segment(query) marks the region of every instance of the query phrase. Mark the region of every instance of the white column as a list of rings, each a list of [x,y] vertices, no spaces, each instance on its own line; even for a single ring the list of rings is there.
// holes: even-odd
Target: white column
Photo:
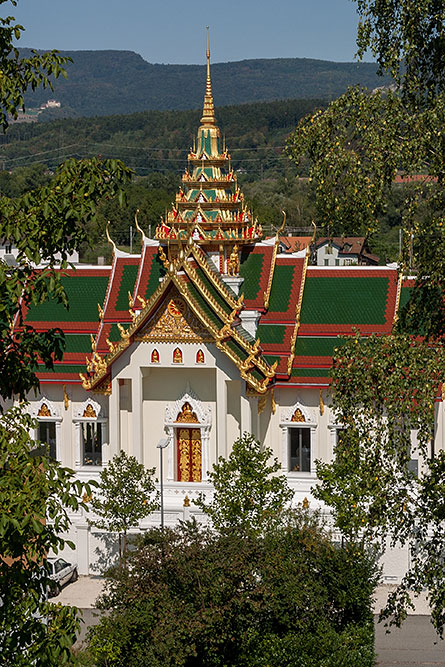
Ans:
[[[132,381],[132,418],[133,422],[132,426],[133,448],[134,455],[140,463],[144,463],[144,440],[143,417],[143,389],[142,385],[143,379],[140,369],[136,369],[136,374]],[[149,434],[145,434],[145,438],[149,438]]]
[[[120,406],[119,393],[120,389],[118,380],[115,377],[112,381],[112,392],[109,398],[109,411],[108,448],[108,458],[106,452],[103,452],[103,459],[110,460],[120,451],[120,426],[119,422],[120,418]]]
[[[220,456],[227,456],[227,386],[225,378],[222,372],[217,369],[216,376],[216,412],[217,430],[216,459]]]
[[[246,389],[244,383],[244,388],[242,388],[240,396],[241,428],[241,435],[243,435],[245,431],[251,433],[252,429],[251,410],[250,404],[248,399],[245,394]]]
[[[255,438],[259,439],[259,426],[258,403],[258,398],[254,397],[249,397],[248,399],[250,408],[251,418],[251,431]]]

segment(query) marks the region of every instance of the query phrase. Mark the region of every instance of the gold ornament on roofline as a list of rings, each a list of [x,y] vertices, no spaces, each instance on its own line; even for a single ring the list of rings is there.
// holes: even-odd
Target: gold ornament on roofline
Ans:
[[[121,338],[125,340],[129,338],[130,334],[130,332],[122,326],[122,324],[118,322],[117,325],[118,328],[120,332]]]
[[[132,309],[134,306],[134,301],[132,295],[130,291],[128,291],[128,301],[129,309]]]
[[[319,401],[320,405],[320,412],[321,416],[323,416],[325,407],[323,398],[322,389],[320,389],[320,397]]]
[[[66,384],[63,385],[64,402],[64,406],[65,410],[68,410],[69,406],[69,398],[66,389]]]
[[[140,302],[142,309],[145,309],[147,302],[144,298],[139,295],[137,295],[136,299]]]
[[[92,333],[91,335],[90,333],[91,348],[92,352],[95,352],[96,348],[96,340]]]
[[[99,303],[97,304],[98,306],[99,319],[101,322],[104,316],[104,311],[100,304]]]
[[[109,232],[110,221],[107,222],[106,230],[106,234],[108,242],[112,245],[113,251],[113,255],[117,254],[116,253],[116,246],[115,242],[111,239]]]

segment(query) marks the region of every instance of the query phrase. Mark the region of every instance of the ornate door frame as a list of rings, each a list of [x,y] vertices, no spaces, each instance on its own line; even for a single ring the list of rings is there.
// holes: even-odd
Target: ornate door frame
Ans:
[[[167,464],[167,481],[176,481],[175,451],[176,447],[176,430],[179,428],[200,429],[201,435],[201,481],[207,481],[207,474],[209,463],[209,449],[211,422],[211,411],[209,407],[203,405],[197,396],[189,389],[185,393],[180,396],[175,402],[167,404],[165,411],[164,426],[165,431],[169,439],[169,444],[167,450],[168,459]],[[178,422],[178,417],[183,411],[184,406],[187,402],[190,405],[191,411],[196,415],[197,421],[182,421]]]

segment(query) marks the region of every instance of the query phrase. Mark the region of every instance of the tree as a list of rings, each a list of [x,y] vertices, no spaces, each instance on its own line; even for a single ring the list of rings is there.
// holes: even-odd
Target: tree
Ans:
[[[245,433],[242,437],[234,442],[232,452],[227,459],[220,457],[209,474],[209,480],[215,490],[212,499],[208,504],[203,494],[194,503],[207,514],[216,530],[220,532],[233,531],[260,535],[266,530],[280,522],[284,511],[291,501],[293,494],[284,476],[276,474],[282,469],[277,459],[269,462],[272,455],[272,449],[262,447],[251,434]]]
[[[1,509],[0,528],[0,652],[2,664],[27,667],[32,664],[53,665],[65,664],[70,658],[70,648],[80,627],[76,608],[58,606],[47,601],[50,581],[44,564],[49,548],[56,552],[66,544],[60,534],[68,529],[70,524],[67,512],[76,512],[87,508],[81,497],[83,492],[91,493],[90,486],[74,480],[73,473],[50,460],[29,435],[36,424],[19,406],[4,412],[0,421],[0,505]]]
[[[445,8],[442,0],[370,0],[356,0],[360,19],[357,38],[358,54],[361,59],[369,48],[379,64],[379,73],[389,72],[401,86],[404,99],[410,106],[422,105],[445,91],[445,71],[443,65],[445,54]]]
[[[159,508],[159,494],[156,489],[153,479],[155,468],[147,469],[132,456],[128,456],[125,452],[121,451],[100,474],[99,492],[93,495],[90,506],[98,518],[89,520],[90,525],[106,531],[119,533],[119,553],[121,563],[127,554],[127,536],[129,529],[137,527],[142,519],[148,516]]]
[[[151,529],[140,538],[138,547],[128,554],[128,568],[117,568],[107,581],[101,607],[108,612],[90,633],[89,654],[91,661],[99,667],[131,667],[142,663],[156,667],[189,667],[201,665],[244,667],[266,667],[271,664],[286,667],[306,667],[310,665],[372,667],[374,660],[371,599],[377,576],[374,558],[357,544],[350,543],[343,548],[336,546],[317,515],[301,509],[282,518],[282,524],[267,528],[261,536],[253,531],[216,531],[193,522],[183,522],[173,529]]]
[[[27,666],[31,664],[50,666],[63,664],[70,660],[70,648],[78,631],[77,610],[48,603],[46,595],[50,581],[45,561],[49,549],[56,552],[66,544],[60,534],[70,526],[67,512],[88,509],[80,497],[91,494],[90,486],[73,480],[74,474],[49,458],[30,435],[36,425],[26,412],[26,403],[22,403],[2,413],[0,421],[0,598],[0,655],[3,664]],[[17,262],[13,267],[0,260],[0,395],[3,409],[7,399],[25,399],[28,392],[39,387],[36,371],[40,361],[48,368],[63,355],[64,343],[63,333],[55,328],[43,334],[23,322],[23,305],[55,299],[68,305],[61,281],[61,272],[67,265],[68,255],[87,239],[86,227],[100,197],[117,195],[132,173],[121,162],[96,160],[71,161],[60,167],[52,180],[16,198],[0,197],[0,240],[15,244],[18,252]],[[23,95],[28,88],[49,85],[49,76],[59,76],[64,60],[54,52],[21,59],[11,40],[19,38],[22,28],[13,24],[13,17],[0,18],[0,126],[6,131],[8,113],[14,116],[23,104]],[[36,269],[43,262],[45,267]]]
[[[432,444],[437,423],[436,402],[445,371],[444,335],[445,331],[444,287],[445,214],[445,147],[443,133],[445,117],[445,83],[443,66],[445,9],[442,2],[415,0],[387,1],[357,0],[361,21],[358,34],[359,56],[370,46],[382,70],[391,72],[399,86],[396,91],[386,90],[372,94],[353,88],[325,110],[303,120],[291,139],[287,150],[294,161],[308,159],[321,223],[331,232],[376,234],[397,169],[409,174],[425,174],[425,178],[416,184],[406,198],[402,218],[406,241],[399,268],[417,273],[415,284],[391,336],[365,338],[359,331],[334,353],[332,402],[339,424],[344,427],[331,464],[319,463],[317,469],[321,484],[314,492],[332,507],[337,524],[346,535],[360,535],[377,541],[383,549],[388,538],[392,544],[405,544],[411,551],[411,565],[396,592],[390,596],[383,616],[400,625],[412,596],[427,587],[434,626],[442,635],[445,618],[443,556],[445,552],[444,503],[445,453],[435,451]],[[419,476],[413,474],[411,459],[419,459]]]

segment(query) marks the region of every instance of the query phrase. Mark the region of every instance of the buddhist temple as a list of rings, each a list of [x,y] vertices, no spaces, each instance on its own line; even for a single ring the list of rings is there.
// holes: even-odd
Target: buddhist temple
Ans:
[[[275,453],[294,493],[294,501],[317,507],[310,490],[316,482],[315,460],[331,460],[339,428],[330,406],[330,369],[334,348],[342,344],[342,336],[358,329],[364,334],[390,333],[401,305],[406,301],[412,281],[402,278],[395,266],[310,266],[308,250],[280,253],[280,239],[286,218],[276,221],[276,237],[264,241],[261,226],[246,203],[231,165],[230,152],[222,140],[213,105],[209,45],[207,39],[207,67],[202,118],[175,201],[158,226],[153,239],[147,237],[136,219],[141,239],[141,254],[125,254],[114,245],[112,266],[79,266],[64,272],[63,282],[71,305],[68,311],[54,301],[28,307],[25,321],[40,331],[59,325],[66,335],[66,354],[52,371],[40,365],[41,396],[30,396],[30,412],[38,419],[37,437],[50,445],[51,455],[73,469],[80,480],[97,479],[109,460],[122,449],[159,473],[159,440],[169,438],[164,453],[165,524],[170,525],[189,516],[203,517],[193,501],[199,493],[211,492],[207,474],[219,457],[229,455],[232,444],[243,432],[251,432]],[[83,514],[72,516],[71,538],[77,549],[66,556],[77,561],[80,573],[91,573],[101,541],[100,532],[90,528]],[[403,572],[405,551],[384,563],[386,581],[396,581]],[[142,529],[161,522],[158,512],[141,524]],[[443,410],[441,405],[437,438],[443,438]]]

